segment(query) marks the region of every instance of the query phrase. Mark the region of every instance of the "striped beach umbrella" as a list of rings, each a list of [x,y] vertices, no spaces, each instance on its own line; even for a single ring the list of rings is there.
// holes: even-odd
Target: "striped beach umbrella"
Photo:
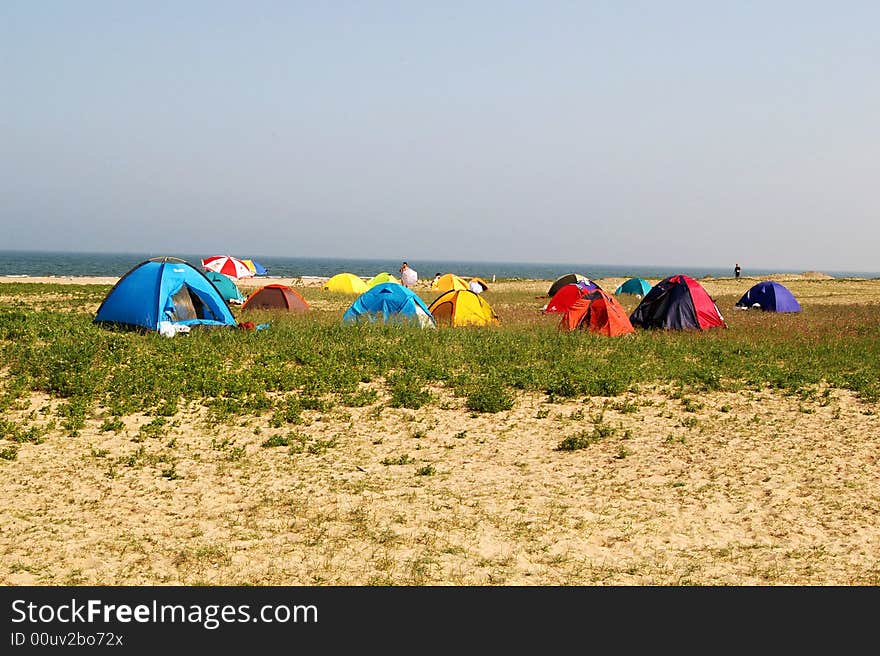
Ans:
[[[202,259],[202,265],[206,270],[224,274],[232,278],[249,278],[255,275],[253,271],[241,260],[227,255],[219,256],[219,255]]]
[[[249,269],[256,275],[265,275],[269,272],[263,265],[258,262],[251,259],[244,259],[242,260]]]

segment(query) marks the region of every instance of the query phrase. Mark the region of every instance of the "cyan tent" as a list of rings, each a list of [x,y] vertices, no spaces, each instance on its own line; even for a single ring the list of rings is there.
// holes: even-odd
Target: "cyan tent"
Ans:
[[[379,284],[369,289],[358,297],[344,314],[342,319],[344,324],[351,324],[365,322],[399,323],[414,323],[422,327],[436,327],[436,322],[424,301],[414,292],[398,283],[389,282]]]
[[[646,295],[651,289],[651,284],[643,278],[639,278],[635,277],[626,281],[617,288],[614,293],[615,295],[626,294],[631,294],[641,296]]]
[[[212,271],[206,271],[205,275],[215,286],[220,293],[223,299],[228,302],[243,302],[245,298],[231,278],[223,274]]]

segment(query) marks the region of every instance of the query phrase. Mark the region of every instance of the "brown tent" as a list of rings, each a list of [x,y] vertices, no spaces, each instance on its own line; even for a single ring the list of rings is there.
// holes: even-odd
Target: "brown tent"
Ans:
[[[252,292],[242,306],[242,311],[253,310],[271,310],[304,311],[309,310],[309,306],[305,299],[297,292],[291,288],[281,284],[269,284]]]

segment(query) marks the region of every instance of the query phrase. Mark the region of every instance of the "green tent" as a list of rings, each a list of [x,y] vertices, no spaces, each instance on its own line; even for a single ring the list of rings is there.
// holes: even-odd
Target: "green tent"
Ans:
[[[214,285],[224,300],[228,303],[242,303],[245,298],[230,277],[223,274],[212,271],[206,271],[205,275]]]
[[[367,290],[377,285],[389,282],[398,283],[400,281],[388,272],[381,272],[368,281],[367,282]]]

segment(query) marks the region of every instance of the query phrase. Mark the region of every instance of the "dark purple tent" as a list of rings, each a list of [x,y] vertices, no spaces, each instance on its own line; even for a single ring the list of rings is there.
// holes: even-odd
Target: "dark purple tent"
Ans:
[[[630,320],[633,326],[649,329],[694,329],[703,330],[714,327],[727,327],[714,302],[702,286],[694,279],[683,274],[677,274],[658,282],[642,299],[630,316]]]
[[[763,281],[756,284],[747,291],[737,303],[736,306],[742,308],[749,308],[757,306],[766,311],[779,312],[801,312],[801,307],[790,291],[779,283],[771,281]]]

